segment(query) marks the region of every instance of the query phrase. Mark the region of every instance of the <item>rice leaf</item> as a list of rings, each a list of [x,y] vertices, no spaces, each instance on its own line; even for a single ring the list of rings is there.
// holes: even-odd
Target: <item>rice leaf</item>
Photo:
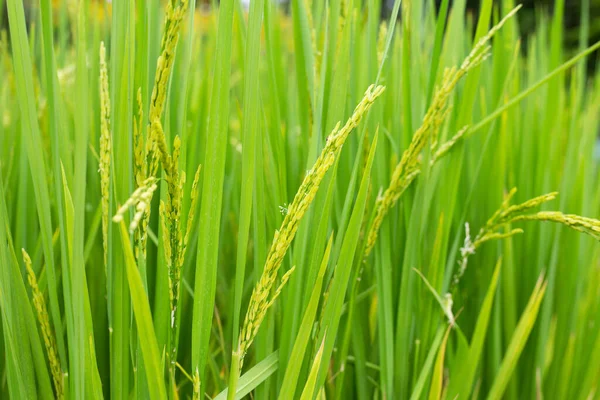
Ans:
[[[506,351],[506,354],[503,360],[497,375],[489,392],[487,398],[489,400],[501,398],[508,384],[513,371],[530,334],[534,324],[546,289],[547,283],[540,276],[527,305],[520,319],[513,336]]]
[[[160,353],[152,321],[151,313],[147,295],[138,269],[137,269],[129,236],[125,223],[122,220],[119,224],[122,245],[125,256],[125,263],[135,319],[138,330],[139,339],[148,381],[154,383],[149,388],[149,392],[152,399],[166,399],[166,391],[163,378],[163,370]]]

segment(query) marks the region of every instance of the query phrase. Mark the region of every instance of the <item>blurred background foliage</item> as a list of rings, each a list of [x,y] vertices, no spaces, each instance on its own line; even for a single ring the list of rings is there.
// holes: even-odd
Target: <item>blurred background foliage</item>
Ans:
[[[582,13],[585,8],[589,9],[589,24],[587,28],[587,43],[593,43],[600,40],[600,0],[521,0],[516,3],[523,6],[518,15],[524,52],[527,48],[527,42],[542,19],[543,15],[553,14],[555,7],[564,7],[564,21],[563,46],[569,56],[577,52],[580,44],[580,36],[582,20]],[[110,14],[113,0],[88,0],[95,18],[102,20]],[[466,0],[467,8],[466,7],[467,18],[471,21],[477,20],[481,0]],[[74,8],[78,0],[52,0],[57,15],[66,15],[59,10]],[[39,0],[23,0],[25,4],[31,26],[36,19]],[[202,10],[208,10],[211,3],[218,3],[219,0],[195,0],[199,12],[196,20],[202,22]],[[0,10],[0,31],[8,31],[8,24],[5,1]],[[381,12],[383,18],[389,19],[395,0],[385,0]],[[590,57],[587,61],[589,72],[594,71],[599,62],[598,57]],[[271,0],[282,4],[283,8],[289,11],[290,0]],[[438,7],[443,0],[417,0],[422,2],[425,8],[429,2],[435,2]],[[251,0],[238,0],[247,8]],[[494,0],[498,10],[503,0]],[[60,21],[54,19],[58,29]],[[450,0],[451,7],[455,0]],[[328,1],[326,0],[312,0],[316,1]]]
[[[522,5],[523,7],[518,14],[519,22],[522,38],[524,42],[533,34],[543,15],[552,15],[556,6],[564,7],[564,19],[563,24],[565,29],[563,35],[565,49],[570,53],[577,52],[580,42],[580,29],[582,22],[582,13],[584,9],[589,8],[589,22],[587,43],[594,43],[600,40],[600,0],[523,0],[515,2]],[[476,19],[481,2],[480,0],[467,0],[467,8],[472,18]],[[593,56],[588,59],[589,71],[593,71],[599,60]],[[391,12],[391,8],[395,0],[387,0],[388,12]],[[438,7],[441,3],[441,0],[435,0]],[[494,0],[499,5],[503,2],[500,0]],[[521,49],[528,49],[525,44]],[[451,5],[454,0],[450,0]]]
[[[590,11],[589,42],[594,42],[600,39],[600,0],[561,0],[564,3],[565,15],[564,25],[566,29],[564,35],[567,47],[576,48],[578,44],[579,36],[579,28],[581,23],[582,7],[589,7]],[[523,5],[523,9],[519,12],[520,26],[522,33],[524,37],[530,34],[535,30],[536,22],[540,19],[543,12],[550,12],[551,15],[555,6],[562,2],[554,0],[523,0],[519,2]],[[480,0],[467,0],[468,8],[476,13],[480,4]],[[436,0],[438,4],[442,2],[440,0]]]
[[[555,6],[562,3],[565,9],[565,17],[564,21],[565,31],[564,38],[566,47],[570,49],[576,49],[579,42],[579,30],[581,23],[581,16],[583,7],[590,7],[590,21],[588,42],[591,43],[600,40],[600,0],[523,0],[519,2],[523,7],[519,14],[521,32],[524,38],[534,32],[536,25],[544,12],[552,13]],[[104,18],[107,12],[110,12],[111,0],[90,0],[97,18]],[[467,0],[467,10],[471,17],[476,18],[481,0]],[[53,0],[54,7],[57,11],[62,7],[69,7],[74,5],[78,0]],[[389,17],[395,0],[386,0],[386,7],[382,11],[384,17]],[[30,10],[29,14],[33,15],[39,0],[23,0]],[[7,29],[6,10],[6,3],[3,1],[1,29]],[[197,7],[201,8],[217,0],[197,0]],[[278,1],[286,6],[289,0],[272,0]],[[240,0],[246,6],[251,0]],[[434,0],[438,6],[442,0]],[[427,2],[432,0],[423,1],[424,7]],[[499,6],[502,0],[496,0]]]

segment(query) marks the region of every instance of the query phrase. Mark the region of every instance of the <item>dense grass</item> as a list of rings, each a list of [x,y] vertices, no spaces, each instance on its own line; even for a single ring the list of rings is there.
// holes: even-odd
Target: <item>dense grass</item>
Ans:
[[[396,1],[390,21],[380,21],[381,0],[291,1],[289,14],[269,0],[253,0],[247,13],[236,0],[222,0],[219,7],[197,8],[194,0],[113,1],[112,6],[84,0],[59,2],[57,9],[47,0],[25,14],[22,0],[6,0],[10,32],[2,35],[0,50],[0,297],[1,323],[0,398],[228,398],[445,399],[488,398],[600,399],[600,213],[599,164],[595,149],[600,120],[600,78],[589,75],[585,57],[596,57],[600,43],[588,43],[589,2],[582,1],[579,49],[563,50],[565,0],[556,0],[553,16],[540,15],[535,34],[521,48],[514,1],[482,0],[477,21],[465,13],[465,0],[443,1],[437,16],[433,1]]]

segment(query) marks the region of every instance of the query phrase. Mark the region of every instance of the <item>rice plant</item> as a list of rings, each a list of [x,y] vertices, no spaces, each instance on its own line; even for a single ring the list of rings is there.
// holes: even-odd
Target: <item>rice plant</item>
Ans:
[[[118,0],[6,0],[6,29],[0,33],[0,189],[0,399],[47,399],[352,399],[600,399],[600,206],[598,134],[600,129],[600,72],[590,67],[600,45],[589,41],[596,22],[590,0],[577,3],[581,18],[576,49],[563,23],[572,5],[556,0],[552,14],[539,11],[533,33],[520,37],[518,2],[481,0],[477,16],[468,11],[466,0],[395,1],[388,18],[383,0],[274,1]]]

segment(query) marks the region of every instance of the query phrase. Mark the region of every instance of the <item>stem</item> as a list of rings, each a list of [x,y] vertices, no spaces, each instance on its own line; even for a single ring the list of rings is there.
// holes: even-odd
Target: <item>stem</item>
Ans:
[[[228,388],[227,400],[234,400],[237,388],[237,384],[239,379],[240,371],[240,360],[239,345],[237,350],[232,353],[232,361],[230,369],[229,383]]]

